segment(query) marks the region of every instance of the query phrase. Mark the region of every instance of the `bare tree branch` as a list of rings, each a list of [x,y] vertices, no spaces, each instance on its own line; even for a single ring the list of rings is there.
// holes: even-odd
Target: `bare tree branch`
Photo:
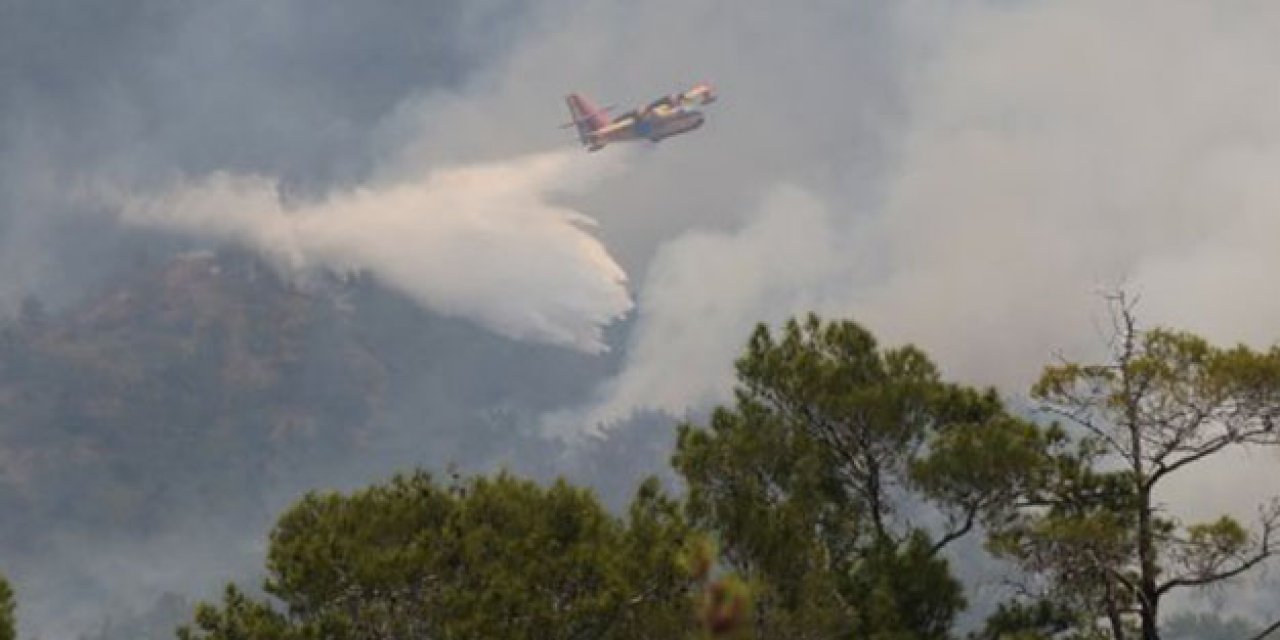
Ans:
[[[951,543],[967,534],[973,529],[980,506],[976,501],[966,506],[964,519],[960,526],[949,531],[940,538],[930,549],[930,555],[936,555],[944,548]]]
[[[1041,410],[1051,415],[1065,419],[1074,424],[1085,429],[1106,442],[1113,452],[1131,462],[1131,457],[1126,447],[1121,446],[1114,436],[1102,428],[1096,425],[1092,420],[1087,417],[1087,410],[1077,412],[1064,409],[1048,404],[1041,405]]]
[[[1280,630],[1280,620],[1275,621],[1261,631],[1250,638],[1249,640],[1265,640],[1269,635],[1278,630]]]

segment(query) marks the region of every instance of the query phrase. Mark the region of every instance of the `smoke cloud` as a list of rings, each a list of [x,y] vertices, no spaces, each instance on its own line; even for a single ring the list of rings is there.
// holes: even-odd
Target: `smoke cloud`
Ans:
[[[822,308],[822,284],[844,274],[840,235],[833,234],[830,212],[808,192],[791,185],[781,185],[767,195],[752,223],[735,233],[688,233],[664,245],[656,255],[644,287],[641,302],[642,330],[627,351],[627,367],[597,391],[598,405],[553,413],[543,421],[548,431],[565,436],[585,428],[588,432],[629,418],[634,412],[655,409],[676,413],[705,407],[724,397],[733,374],[733,364],[742,342],[758,321],[781,321],[790,310]],[[812,283],[807,287],[794,287],[797,282]]]
[[[1188,2],[1034,4],[965,2],[941,17],[915,2],[900,5],[888,27],[900,51],[896,82],[847,90],[845,97],[861,112],[862,93],[901,91],[902,116],[884,127],[894,134],[876,176],[861,181],[853,163],[798,159],[799,167],[849,176],[844,186],[810,180],[792,187],[793,199],[765,198],[725,229],[681,233],[659,245],[638,288],[638,316],[627,351],[628,363],[594,411],[601,415],[626,414],[635,403],[681,412],[709,395],[702,371],[685,363],[737,352],[747,337],[735,313],[704,313],[723,304],[766,321],[812,310],[862,320],[887,342],[912,341],[927,349],[954,376],[1020,393],[1054,353],[1095,356],[1103,328],[1098,290],[1124,282],[1141,295],[1143,319],[1202,332],[1215,340],[1270,344],[1280,323],[1280,307],[1263,282],[1280,268],[1280,255],[1266,247],[1278,233],[1273,172],[1280,149],[1280,94],[1274,84],[1280,47],[1267,29],[1280,10],[1262,2],[1226,8]],[[687,390],[637,403],[623,380],[658,379],[666,371],[666,388]],[[774,107],[751,104],[752,116],[790,132],[810,128]],[[703,338],[687,343],[667,339],[679,318],[698,319]],[[799,247],[768,240],[772,220],[789,220],[785,237],[805,236]],[[789,183],[785,175],[755,180],[775,189]],[[680,248],[694,241],[701,243],[696,261]],[[700,277],[699,285],[673,290],[668,284]],[[804,74],[787,79],[797,86],[810,80]]]
[[[932,355],[951,378],[996,386],[1019,397],[1056,353],[1080,360],[1099,356],[1108,326],[1098,291],[1121,283],[1140,296],[1141,320],[1198,332],[1219,343],[1273,344],[1280,333],[1280,306],[1268,282],[1280,269],[1275,168],[1280,160],[1280,42],[1271,34],[1280,6],[1247,2],[1229,8],[1195,1],[1114,3],[1090,1],[1065,4],[965,2],[940,21],[925,4],[902,3],[892,21],[900,41],[930,43],[904,52],[898,78],[904,112],[879,179],[835,187],[808,180],[784,199],[767,198],[728,229],[680,234],[658,247],[639,290],[638,314],[621,373],[601,386],[597,402],[575,414],[606,422],[640,409],[657,408],[678,414],[728,397],[731,359],[745,343],[751,322],[776,320],[811,310],[864,323],[887,343],[915,342]],[[1166,495],[1188,519],[1213,517],[1225,510],[1252,522],[1254,505],[1277,486],[1277,467],[1271,454],[1216,460]],[[806,127],[765,106],[757,119],[786,129]],[[850,186],[880,194],[874,199],[849,197]],[[777,176],[763,184],[787,184]]]
[[[242,242],[260,251],[288,274],[304,274],[317,267],[341,272],[368,271],[430,310],[470,319],[510,338],[537,341],[593,352],[605,351],[601,328],[626,314],[632,305],[623,270],[588,229],[595,223],[589,216],[554,201],[555,196],[584,187],[620,165],[623,155],[584,162],[576,150],[545,153],[474,165],[434,169],[420,181],[367,186],[335,193],[319,199],[295,201],[282,193],[278,182],[269,178],[221,173],[158,195],[122,197],[122,219],[128,223]]]

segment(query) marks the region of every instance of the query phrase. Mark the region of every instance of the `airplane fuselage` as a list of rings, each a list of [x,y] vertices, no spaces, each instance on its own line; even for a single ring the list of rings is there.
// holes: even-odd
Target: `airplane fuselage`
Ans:
[[[611,119],[604,114],[608,110],[595,108],[588,100],[577,94],[572,94],[566,98],[574,121],[569,126],[576,126],[581,140],[589,151],[596,151],[613,142],[644,140],[655,142],[699,128],[705,122],[704,114],[693,107],[710,103],[716,99],[714,89],[708,84],[699,84],[684,92],[659,98],[645,107],[629,111]]]
[[[588,135],[590,147],[597,149],[608,143],[644,139],[654,142],[696,129],[704,123],[705,117],[700,111],[680,109],[665,113],[635,114],[624,115],[603,128]]]

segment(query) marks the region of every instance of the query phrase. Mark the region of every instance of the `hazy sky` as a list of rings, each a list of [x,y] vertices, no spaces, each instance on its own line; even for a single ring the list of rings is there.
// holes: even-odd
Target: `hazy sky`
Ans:
[[[307,266],[368,268],[433,310],[460,315],[507,335],[591,349],[598,325],[634,305],[632,330],[620,340],[622,371],[593,390],[596,402],[543,416],[553,430],[576,431],[650,407],[678,413],[723,399],[734,357],[754,323],[810,310],[861,320],[887,342],[916,341],[952,376],[1021,394],[1051,354],[1096,355],[1104,316],[1096,291],[1123,282],[1142,295],[1142,320],[1199,331],[1216,340],[1269,346],[1280,332],[1280,303],[1269,276],[1280,272],[1280,186],[1280,4],[1178,0],[955,3],[731,0],[350,3],[333,0],[120,1],[0,0],[0,300],[10,305],[25,291],[71,296],[109,261],[143,240],[118,198],[85,198],[83,184],[106,185],[135,203],[193,202],[213,218],[229,196],[209,193],[219,179],[260,186],[262,225],[338,209],[360,230],[313,244],[295,227],[285,232]],[[722,93],[701,130],[657,145],[580,154],[564,122],[563,94],[574,89],[625,107],[700,80],[714,81]],[[488,181],[427,205],[384,196],[433,185],[462,166],[489,176],[522,169],[535,157],[550,157],[571,169],[542,175],[504,211],[533,211],[540,230],[518,251],[502,250],[523,222],[491,216]],[[1224,504],[1248,514],[1249,487],[1277,486],[1274,459],[1262,455],[1249,464],[1212,469],[1178,490],[1199,514]],[[442,227],[337,206],[363,197],[361,207],[406,207],[494,252],[460,250],[456,265],[413,261],[415,239]],[[212,241],[238,238],[267,253],[275,250],[253,220],[234,228],[184,219],[159,227]],[[460,291],[442,290],[440,268],[473,276]]]

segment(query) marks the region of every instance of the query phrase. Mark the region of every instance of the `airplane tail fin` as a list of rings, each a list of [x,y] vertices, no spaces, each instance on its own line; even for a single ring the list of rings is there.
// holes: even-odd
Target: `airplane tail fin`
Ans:
[[[582,144],[590,144],[591,133],[608,125],[609,119],[605,111],[595,106],[591,101],[577,93],[572,93],[565,98],[572,117],[572,124],[576,126]]]

